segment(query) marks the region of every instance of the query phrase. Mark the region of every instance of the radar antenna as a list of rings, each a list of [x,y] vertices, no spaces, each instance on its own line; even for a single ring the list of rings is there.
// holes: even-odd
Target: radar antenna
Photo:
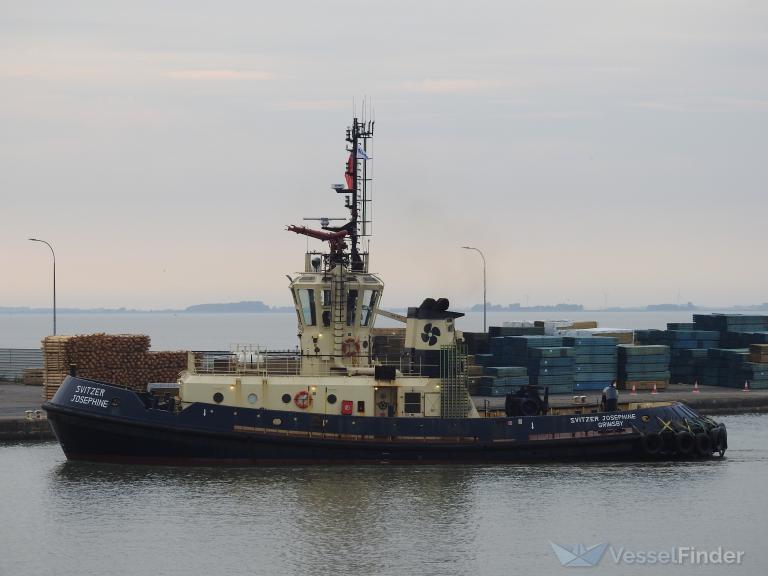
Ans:
[[[289,231],[327,241],[331,244],[331,261],[347,263],[352,271],[365,271],[368,263],[363,260],[359,245],[361,238],[371,236],[372,219],[371,214],[371,181],[368,171],[368,163],[371,159],[370,141],[373,136],[375,121],[354,117],[352,124],[346,131],[347,152],[349,153],[344,176],[346,184],[335,184],[331,187],[336,193],[345,195],[345,206],[350,212],[350,216],[346,224],[331,227],[331,221],[346,220],[346,218],[330,218],[326,217],[304,218],[304,220],[317,220],[325,231],[344,234],[331,235],[301,226],[288,226]],[[342,240],[346,236],[349,240],[348,244]],[[344,251],[349,248],[348,256]]]

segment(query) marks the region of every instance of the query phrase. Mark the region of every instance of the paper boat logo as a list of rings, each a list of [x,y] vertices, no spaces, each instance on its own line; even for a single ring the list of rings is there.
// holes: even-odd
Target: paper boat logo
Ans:
[[[562,545],[550,542],[550,546],[563,566],[574,567],[583,567],[594,566],[598,564],[602,558],[609,544],[605,543],[598,544],[588,547],[582,544],[570,545]]]

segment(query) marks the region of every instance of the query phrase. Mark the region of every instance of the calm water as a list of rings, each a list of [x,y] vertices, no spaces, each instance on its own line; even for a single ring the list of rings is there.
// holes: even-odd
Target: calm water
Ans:
[[[139,333],[151,335],[153,350],[181,349],[209,350],[228,349],[232,343],[246,343],[266,345],[272,348],[294,348],[297,342],[297,320],[295,314],[160,314],[138,313],[134,314],[63,314],[58,316],[58,333],[65,334],[102,332],[113,333]],[[505,321],[533,320],[540,319],[597,320],[601,327],[626,328],[664,328],[667,322],[691,322],[691,312],[590,312],[573,313],[489,313],[487,325],[500,325]],[[0,347],[23,348],[40,347],[40,339],[52,332],[52,317],[48,314],[0,314]],[[471,313],[458,321],[458,328],[469,331],[482,329],[482,313]],[[381,317],[376,326],[393,326],[402,325]]]
[[[656,574],[660,567],[615,564],[608,551],[596,568],[561,568],[548,543],[592,545],[605,542],[634,551],[667,549],[672,546],[693,546],[702,551],[722,547],[746,552],[742,566],[665,566],[666,574],[763,574],[768,572],[766,479],[768,475],[768,416],[726,416],[731,447],[723,461],[654,464],[454,466],[399,467],[395,466],[185,469],[67,463],[56,444],[0,445],[0,574],[105,575],[231,575],[376,574],[389,575]]]

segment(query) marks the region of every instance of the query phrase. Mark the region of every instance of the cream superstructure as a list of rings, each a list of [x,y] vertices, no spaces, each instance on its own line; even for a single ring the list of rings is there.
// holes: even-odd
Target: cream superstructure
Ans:
[[[290,289],[297,316],[299,346],[295,352],[276,354],[254,347],[239,347],[228,356],[211,360],[190,355],[188,367],[179,380],[181,402],[185,405],[197,403],[319,414],[383,417],[478,417],[464,384],[464,359],[458,352],[454,319],[462,315],[447,311],[449,301],[428,299],[419,307],[409,309],[407,319],[389,312],[385,315],[406,321],[406,347],[402,357],[386,363],[373,356],[371,332],[377,317],[384,289],[384,282],[369,270],[369,254],[358,249],[360,238],[368,235],[370,200],[368,196],[368,141],[373,135],[373,123],[355,120],[347,135],[349,157],[345,174],[346,185],[333,185],[334,192],[345,195],[345,206],[350,212],[350,221],[339,227],[328,226],[330,219],[323,219],[322,231],[291,225],[288,230],[328,243],[328,252],[310,251],[305,254],[303,270],[290,276]]]

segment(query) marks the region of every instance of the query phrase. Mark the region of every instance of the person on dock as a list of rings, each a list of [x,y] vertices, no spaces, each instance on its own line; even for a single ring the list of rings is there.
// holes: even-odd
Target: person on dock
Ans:
[[[602,396],[601,405],[602,411],[613,411],[617,410],[618,400],[618,392],[616,388],[615,383],[605,387],[602,392]]]

